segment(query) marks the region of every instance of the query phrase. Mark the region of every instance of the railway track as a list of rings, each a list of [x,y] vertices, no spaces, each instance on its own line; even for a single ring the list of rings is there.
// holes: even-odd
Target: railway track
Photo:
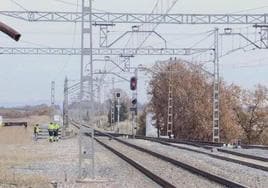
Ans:
[[[198,153],[207,155],[213,158],[235,163],[253,168],[265,171],[267,172],[268,170],[268,165],[264,166],[259,164],[255,164],[254,162],[249,162],[237,159],[230,157],[216,155],[213,153],[205,152],[205,150],[201,151],[190,148],[176,145],[172,145],[175,143],[171,142],[166,142],[155,139],[154,141],[160,143],[164,145],[170,146],[175,148],[182,149]],[[170,160],[172,161],[172,159],[167,159],[166,157],[151,151],[143,151],[147,149],[145,149],[123,141],[122,140],[117,138],[118,137],[124,136],[128,136],[130,135],[120,134],[114,134],[116,133],[109,134],[98,131],[95,131],[96,135],[99,136],[105,136],[110,138],[116,141],[134,148],[140,151],[148,153],[151,155],[155,155],[155,157],[160,158],[163,160]],[[230,187],[246,187],[245,185],[241,185],[239,184],[235,186],[233,185],[228,185],[221,182],[222,181],[216,178],[216,180],[210,180],[218,183],[225,186]],[[193,170],[190,166],[190,169],[185,169],[193,173],[200,175],[197,168]],[[178,163],[174,162],[167,161],[173,164],[182,168],[185,168],[185,165]],[[205,177],[210,177],[214,175],[212,174],[208,174],[204,173],[206,174],[202,176]],[[156,175],[157,179],[161,178],[160,177]],[[146,138],[147,140],[149,139],[150,140],[147,136]],[[226,181],[230,181],[229,183],[233,181],[228,180]],[[144,138],[138,138],[141,139],[146,139]],[[146,171],[144,174],[146,175]],[[148,176],[148,177],[152,179],[152,178]],[[141,169],[136,168],[139,170]],[[220,178],[222,177],[217,177]]]
[[[221,147],[225,144],[223,143],[218,143],[206,141],[190,140],[168,139],[170,138],[156,138],[157,139],[166,142],[174,143],[191,145],[194,146],[199,147],[210,150],[211,149],[214,147]],[[249,145],[243,144],[242,143],[241,148],[246,149],[257,149],[268,150],[268,146],[260,145]],[[126,136],[131,137],[133,136],[128,134],[112,133],[108,133],[116,137],[122,136]],[[149,139],[153,138],[155,139],[155,137],[149,137],[138,135],[136,135],[135,138],[142,139]]]
[[[264,162],[268,162],[268,158],[256,156],[256,155],[245,154],[228,150],[220,148],[218,148],[223,146],[223,143],[202,142],[194,141],[184,141],[172,139],[164,138],[159,138],[140,136],[136,136],[134,137],[138,139],[149,140],[155,142],[161,143],[167,145],[168,145],[182,149],[185,149],[190,151],[191,149],[187,149],[187,147],[175,146],[172,145],[175,144],[183,144],[196,147],[198,148],[202,148],[210,151],[215,150],[219,152],[229,154],[238,157],[242,157],[249,160],[254,160]],[[267,171],[267,167],[264,165],[253,164],[245,161],[240,160],[232,159],[232,157],[224,157],[218,156],[220,157],[215,156],[214,158],[216,158],[244,165],[254,168],[263,170]],[[114,137],[118,137],[127,136],[132,139],[132,135],[124,134],[112,133],[108,133]],[[202,153],[197,150],[192,149],[192,151]],[[211,154],[211,157],[213,157],[213,154]],[[203,154],[207,153],[209,152],[203,152],[205,153]],[[98,132],[95,133],[98,134]]]
[[[171,143],[162,141],[157,139],[151,138],[144,138],[142,139],[147,140],[159,143],[165,145],[175,148],[189,151],[206,155],[213,158],[222,160],[230,162],[247,166],[253,168],[261,170],[268,172],[268,167],[267,163],[263,163],[263,162],[267,162],[267,159],[261,157],[243,154],[237,153],[238,152],[233,152],[226,150],[220,149],[216,149],[220,152],[226,153],[237,156],[242,157],[245,159],[251,159],[252,162],[248,162],[245,160],[240,159],[240,160],[235,157],[228,157],[220,155],[215,154],[210,152],[207,152],[183,146],[175,145]],[[256,164],[256,163],[260,163],[261,164]],[[261,163],[259,162],[260,160],[261,162]]]
[[[238,183],[219,176],[212,174],[200,169],[196,168],[195,167],[179,161],[173,159],[152,151],[146,149],[126,142],[119,139],[109,134],[103,133],[99,131],[95,131],[96,135],[103,136],[107,137],[120,143],[124,145],[139,151],[160,160],[185,170],[191,173],[204,178],[219,185],[225,186],[228,187],[248,187],[246,186]],[[164,179],[158,175],[154,174],[151,170],[147,169],[143,166],[136,162],[119,151],[101,141],[99,138],[95,138],[96,141],[103,146],[111,151],[118,156],[126,161],[144,174],[151,179],[163,187],[177,187],[173,185],[169,182],[170,181]],[[75,123],[77,128],[79,128],[79,124]],[[81,126],[86,126],[87,128],[86,124]],[[87,135],[90,136],[90,134]]]
[[[99,135],[105,136],[122,144],[144,153],[148,154],[156,158],[174,165],[175,166],[183,169],[188,171],[189,172],[202,177],[212,182],[228,187],[247,187],[247,186],[240,184],[222,177],[218,176],[214,174],[209,173],[203,170],[196,168],[195,167],[179,161],[173,159],[160,154],[152,151],[124,141],[113,136],[108,134],[102,133],[98,131],[96,131],[98,134]]]
[[[106,144],[102,141],[100,139],[94,138],[96,142],[97,142],[104,147],[122,159],[132,166],[134,167],[149,178],[160,186],[162,187],[169,188],[175,188],[177,187],[173,185],[159,176],[149,170],[136,162],[122,153],[111,147],[107,144]],[[71,121],[72,124],[78,129],[80,129],[79,123],[74,121]],[[90,132],[89,134],[88,132],[87,136],[91,136]],[[83,125],[81,126],[88,127],[87,125]]]
[[[242,145],[244,144],[240,145],[243,147],[241,148],[250,149],[257,149],[268,150],[268,146],[258,145]]]
[[[107,144],[106,144],[100,140],[96,138],[94,139],[101,145],[106,148],[119,157],[125,161],[130,164],[144,174],[159,185],[163,187],[171,188],[175,188],[177,186],[173,185],[159,176],[149,170],[133,160],[117,150],[112,147],[111,147]]]
[[[184,141],[180,141],[171,139],[161,138],[146,137],[142,136],[136,136],[137,139],[140,139],[147,140],[155,142],[175,148],[189,151],[206,155],[213,158],[222,160],[242,165],[261,170],[268,172],[268,165],[265,163],[268,162],[268,158],[259,157],[257,156],[244,154],[223,149],[218,148],[215,146],[220,146],[221,144],[222,143],[216,144],[217,143],[212,144],[216,147],[202,145],[195,143]],[[228,157],[212,153],[194,149],[191,148],[178,145],[174,145],[174,143],[177,144],[184,144],[196,147],[199,147],[212,150],[214,147],[219,152],[226,153],[235,156],[228,156]],[[114,137],[118,137],[127,136],[131,138],[132,137],[131,135],[114,133],[109,133],[110,136]],[[99,131],[95,131],[96,135],[103,135],[103,133]],[[203,142],[203,144],[206,144],[211,142]]]
[[[229,154],[238,156],[246,158],[260,161],[264,162],[268,162],[268,158],[258,156],[246,154],[238,152],[228,150],[219,148],[217,148],[218,151],[223,153],[227,153]]]

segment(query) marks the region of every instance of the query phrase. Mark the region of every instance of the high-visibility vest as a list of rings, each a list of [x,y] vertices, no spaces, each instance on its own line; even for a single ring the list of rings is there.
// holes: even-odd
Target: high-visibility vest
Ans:
[[[60,127],[56,122],[54,125],[54,130],[58,130]]]
[[[39,133],[40,131],[39,127],[38,126],[34,126],[34,133]]]
[[[52,130],[50,131],[54,130],[54,125],[53,124],[49,124],[48,126],[48,130]]]

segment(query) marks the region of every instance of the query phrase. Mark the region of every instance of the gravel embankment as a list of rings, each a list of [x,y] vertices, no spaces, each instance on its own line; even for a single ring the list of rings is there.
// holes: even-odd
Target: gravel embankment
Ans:
[[[159,187],[153,181],[146,177],[140,172],[112,153],[100,145],[96,143],[95,148],[95,167],[96,181],[82,184],[76,182],[78,175],[78,140],[76,136],[75,138],[64,140],[50,144],[47,140],[39,140],[36,142],[32,141],[32,143],[24,145],[10,145],[6,146],[9,150],[6,152],[17,152],[28,157],[19,162],[16,160],[9,169],[14,174],[16,178],[22,175],[32,177],[38,176],[46,180],[41,186],[38,182],[34,182],[35,186],[31,186],[32,188],[37,187],[43,187],[41,188],[51,187],[50,182],[54,181],[58,183],[58,187],[75,187],[79,188],[88,187],[92,188],[97,187],[135,188],[142,187],[148,188],[155,187]],[[22,182],[28,186],[33,184],[32,183],[28,183]],[[18,187],[23,187],[22,184]],[[67,179],[67,182],[64,180]]]
[[[241,165],[212,158],[206,155],[196,153],[189,151],[179,149],[153,142],[142,140],[124,139],[124,140],[137,145],[145,148],[159,153],[174,159],[184,162],[188,164],[207,171],[229,179],[248,186],[251,187],[266,188],[268,184],[268,172],[263,171],[255,169]]]
[[[198,176],[195,175],[185,170],[184,170],[162,160],[156,158],[148,154],[146,154],[124,145],[114,140],[110,140],[107,138],[97,138],[117,150],[123,153],[128,157],[134,160],[146,168],[147,168],[151,171],[177,187],[188,187],[186,188],[195,187],[209,187],[213,188],[217,187],[221,187],[221,186],[202,177]]]

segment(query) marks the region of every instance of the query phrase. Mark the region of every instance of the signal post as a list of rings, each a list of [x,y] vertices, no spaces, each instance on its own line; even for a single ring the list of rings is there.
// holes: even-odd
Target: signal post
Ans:
[[[132,125],[131,129],[133,137],[134,139],[135,137],[137,126],[137,94],[138,96],[137,91],[137,87],[138,73],[138,69],[135,69],[135,76],[131,77],[130,82],[130,88],[132,91],[132,101],[131,99],[132,107],[130,109],[132,113]]]

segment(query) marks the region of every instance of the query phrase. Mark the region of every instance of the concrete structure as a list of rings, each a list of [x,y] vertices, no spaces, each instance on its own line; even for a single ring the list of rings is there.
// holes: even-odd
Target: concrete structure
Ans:
[[[154,114],[149,112],[148,112],[146,116],[146,136],[151,137],[157,137],[157,128],[155,126],[156,123],[154,119],[153,121]]]

